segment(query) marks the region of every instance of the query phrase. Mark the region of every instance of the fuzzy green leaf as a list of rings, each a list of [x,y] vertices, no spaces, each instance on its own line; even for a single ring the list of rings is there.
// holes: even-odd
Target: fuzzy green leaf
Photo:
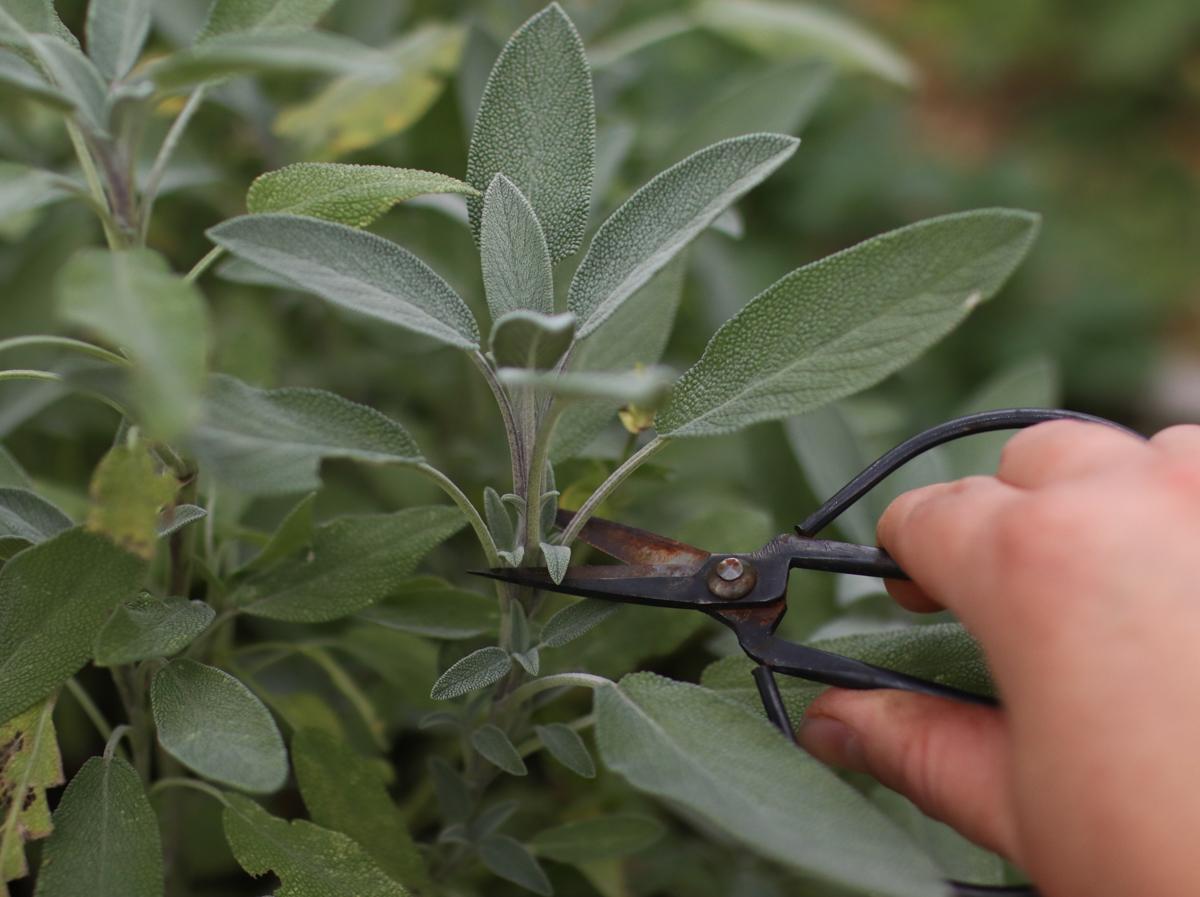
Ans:
[[[396,204],[420,195],[447,193],[470,195],[476,192],[473,187],[448,176],[421,170],[374,165],[356,165],[332,163],[301,162],[263,174],[252,183],[246,198],[247,210],[252,213],[286,213],[309,216],[359,228],[368,226]]]
[[[75,107],[74,101],[64,93],[48,83],[39,71],[15,53],[0,49],[0,95],[10,95],[25,98],[62,112],[72,111]],[[30,171],[27,167],[5,162],[3,168],[11,171],[15,169]],[[7,209],[11,200],[0,200],[0,209]],[[10,184],[5,184],[3,195],[8,194],[11,189]]]
[[[159,743],[173,757],[200,775],[254,793],[268,793],[278,790],[286,781],[288,770],[287,754],[282,738],[270,713],[258,698],[240,681],[222,670],[187,659],[175,659],[156,673],[151,686],[151,702]]]
[[[0,719],[7,720],[56,689],[88,661],[95,634],[115,607],[136,592],[145,569],[142,561],[101,536],[74,527],[17,554],[0,569]]]
[[[617,686],[596,691],[597,739],[603,761],[638,788],[680,805],[760,854],[806,874],[887,897],[925,897],[943,890],[939,870],[913,843],[850,785],[784,738],[765,719],[730,700],[698,686],[670,681],[650,673],[627,675]],[[820,819],[820,826],[805,825],[805,819]]]
[[[62,766],[53,719],[54,699],[46,699],[0,725],[0,806],[6,808],[0,819],[0,893],[4,893],[3,882],[24,877],[28,872],[23,846],[25,842],[46,837],[52,832],[51,816],[46,798],[46,790],[64,782]]]
[[[590,206],[595,165],[595,106],[589,68],[581,39],[564,11],[555,2],[525,22],[507,42],[495,64],[485,87],[471,137],[466,180],[483,192],[497,173],[503,173],[528,199],[545,234],[551,258],[557,260],[576,251],[582,242]],[[479,236],[484,202],[474,197],[468,203],[472,228]]]
[[[94,757],[88,760],[68,785],[53,816],[54,831],[46,843],[35,897],[77,897],[83,893],[95,897],[160,897],[164,892],[163,862],[157,819],[136,770],[122,759]]]
[[[488,869],[498,876],[545,897],[552,894],[553,890],[550,882],[541,866],[525,846],[511,837],[503,835],[491,834],[482,839],[478,846],[479,858]]]
[[[59,280],[58,309],[64,320],[83,327],[125,350],[134,362],[133,384],[136,400],[150,430],[156,437],[167,438],[184,430],[199,410],[199,395],[203,387],[208,326],[204,302],[197,288],[171,273],[161,255],[144,249],[111,252],[85,248],[69,260]]]
[[[202,43],[217,35],[241,32],[252,32],[283,27],[306,28],[312,27],[337,0],[215,0],[211,7],[200,38]]]
[[[575,316],[569,313],[549,314],[524,310],[513,310],[502,315],[496,320],[490,336],[490,344],[493,355],[499,365],[535,370],[550,368],[557,362],[573,341],[575,330]]]
[[[511,655],[498,646],[487,646],[477,650],[459,660],[444,672],[433,685],[430,695],[434,700],[447,700],[487,686],[496,682],[508,673],[512,664]]]
[[[246,215],[222,223],[206,232],[211,240],[236,255],[294,282],[298,287],[343,308],[424,335],[448,345],[470,350],[478,348],[479,332],[471,311],[451,287],[420,259],[399,246],[379,236],[342,225],[311,218],[281,214]]]
[[[619,814],[592,818],[564,824],[539,832],[530,842],[529,846],[535,853],[564,863],[581,864],[633,854],[650,847],[663,836],[663,826],[652,818],[630,814]]]
[[[503,550],[511,549],[515,545],[516,528],[506,506],[497,491],[489,486],[484,489],[484,506],[487,525],[490,533],[497,546]]]
[[[303,728],[292,739],[292,759],[296,777],[305,805],[314,823],[346,835],[359,844],[386,873],[396,881],[423,891],[431,887],[424,862],[414,843],[401,814],[388,795],[388,782],[378,762],[362,756],[345,742],[323,731]]]
[[[595,778],[596,770],[591,755],[579,734],[568,726],[558,723],[545,726],[535,726],[535,732],[547,751],[568,769],[585,778]]]
[[[184,649],[209,626],[215,615],[213,608],[201,601],[174,597],[163,598],[147,595],[118,607],[97,634],[93,653],[96,664],[100,666],[113,666],[173,655]]]
[[[191,437],[192,450],[213,476],[248,494],[280,494],[312,490],[320,486],[318,471],[322,458],[348,458],[362,462],[416,465],[425,460],[404,427],[375,410],[321,390],[302,388],[261,390],[222,374],[211,378],[202,418]]]
[[[242,567],[238,572],[242,574],[261,571],[267,569],[276,563],[298,554],[311,547],[315,525],[314,508],[317,492],[312,492],[300,499],[286,515],[261,551]]]
[[[637,191],[599,228],[571,283],[566,304],[580,321],[578,334],[581,341],[594,332],[627,300],[729,206],[772,173],[796,151],[797,139],[779,134],[752,134],[718,143],[696,153],[663,172]]]
[[[406,509],[389,514],[345,516],[316,528],[312,549],[305,557],[279,564],[246,579],[234,591],[229,600],[249,615],[293,622],[324,622],[350,615],[393,594],[400,583],[412,574],[420,560],[432,549],[466,525],[461,512],[455,506],[431,506]]]
[[[477,729],[471,736],[471,743],[482,756],[497,767],[514,776],[523,776],[527,774],[527,767],[516,749],[502,729],[490,724]]]
[[[179,486],[178,480],[160,471],[145,442],[131,440],[114,446],[102,459],[93,474],[89,487],[90,506],[86,524],[88,530],[103,534],[130,553],[149,560],[153,558],[158,538],[159,511],[172,500]]]
[[[167,507],[159,514],[156,526],[157,537],[161,540],[170,536],[184,527],[206,517],[208,512],[200,506],[185,503]]]
[[[500,368],[497,376],[504,385],[536,387],[566,400],[600,400],[632,404],[645,408],[655,408],[667,395],[675,378],[670,368],[657,366],[649,368],[624,372],[574,372],[558,373],[533,371],[523,368]]]
[[[567,572],[570,563],[571,551],[570,546],[541,542],[541,549],[552,581],[556,584],[561,583]]]
[[[492,316],[497,323],[507,314],[519,310],[529,310],[550,317],[554,311],[554,290],[551,258],[544,232],[533,208],[520,189],[502,173],[497,173],[492,180],[483,199],[480,229],[480,255],[487,302]]]
[[[45,34],[34,34],[29,37],[29,44],[41,67],[49,75],[54,87],[73,102],[75,118],[83,128],[99,138],[107,136],[109,111],[107,97],[107,86],[96,67],[76,46],[59,37]]]
[[[69,195],[61,184],[61,178],[53,173],[19,164],[0,161],[0,221],[17,216],[56,202]],[[0,87],[4,86],[5,62],[4,53],[0,50]],[[11,57],[20,62],[17,57]]]
[[[150,29],[152,0],[89,0],[86,21],[86,41],[88,54],[102,74],[111,81],[123,78],[134,67]]]
[[[891,47],[850,19],[815,4],[782,3],[771,0],[703,0],[695,13],[701,24],[754,51],[777,58],[815,57],[826,59],[849,71],[864,71],[903,86],[911,86],[916,79],[912,66]]]
[[[0,557],[9,556],[27,545],[39,543],[71,527],[73,523],[67,515],[51,502],[24,488],[0,487]]]
[[[437,639],[467,639],[496,631],[500,619],[495,600],[475,592],[456,588],[438,577],[425,576],[411,579],[399,584],[386,599],[359,612],[358,619],[389,628]]]
[[[977,304],[995,293],[1025,255],[1037,231],[1037,215],[993,208],[935,218],[885,234],[790,273],[763,292],[718,330],[699,361],[682,376],[656,422],[660,435],[674,437],[701,436],[732,432],[754,423],[806,412],[877,383],[921,354],[960,323]]]
[[[273,871],[282,883],[274,893],[279,897],[330,897],[335,894],[357,897],[408,897],[409,892],[385,873],[360,845],[342,833],[323,828],[305,820],[285,821],[269,814],[250,798],[228,793],[222,818],[226,838],[238,862],[247,873],[257,877]]]
[[[30,33],[52,34],[74,47],[78,47],[78,42],[72,33],[63,23],[56,12],[53,0],[5,0],[0,6],[0,43],[10,42],[23,47],[26,39]]]
[[[620,605],[599,599],[586,599],[576,602],[555,613],[546,623],[541,632],[541,644],[548,647],[560,647],[583,635],[612,615],[620,609]]]

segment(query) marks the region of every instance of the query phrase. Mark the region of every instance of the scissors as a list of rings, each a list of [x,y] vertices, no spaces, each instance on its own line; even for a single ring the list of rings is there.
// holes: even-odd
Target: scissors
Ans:
[[[1102,418],[1067,410],[1014,408],[983,412],[953,419],[917,434],[888,451],[851,480],[791,531],[777,536],[752,553],[713,553],[648,531],[594,517],[585,523],[577,537],[621,564],[570,567],[561,582],[555,584],[546,568],[496,568],[480,575],[532,588],[602,600],[703,612],[732,629],[742,650],[757,663],[753,675],[767,718],[791,740],[794,732],[774,674],[781,673],[828,685],[853,689],[896,689],[994,707],[996,699],[783,639],[774,634],[785,613],[789,571],[799,568],[894,579],[909,579],[894,559],[882,548],[817,538],[819,533],[867,492],[900,467],[938,445],[979,433],[1023,428],[1047,421],[1069,419],[1125,428]],[[1037,894],[1030,886],[993,886],[948,882],[957,897]],[[575,515],[560,510],[557,522],[565,527]]]

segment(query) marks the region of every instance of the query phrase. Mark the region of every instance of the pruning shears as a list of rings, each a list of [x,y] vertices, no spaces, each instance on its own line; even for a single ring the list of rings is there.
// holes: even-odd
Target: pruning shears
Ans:
[[[1050,420],[1071,419],[1120,427],[1112,421],[1073,411],[1017,408],[984,412],[953,419],[915,435],[881,456],[809,515],[794,531],[779,535],[752,553],[713,553],[651,532],[593,516],[580,530],[578,538],[621,564],[570,567],[557,584],[546,568],[496,568],[481,575],[527,587],[595,599],[703,612],[732,629],[743,651],[757,663],[753,675],[766,715],[790,740],[793,730],[774,674],[781,673],[832,686],[855,689],[897,689],[982,705],[996,705],[996,699],[783,639],[774,634],[785,613],[789,573],[796,568],[896,579],[908,578],[896,561],[881,548],[818,538],[819,533],[888,475],[931,448],[969,435],[1000,430],[1019,429]],[[1037,892],[1026,886],[989,886],[950,882],[955,895],[1033,895]],[[559,525],[567,525],[574,515],[560,510]]]

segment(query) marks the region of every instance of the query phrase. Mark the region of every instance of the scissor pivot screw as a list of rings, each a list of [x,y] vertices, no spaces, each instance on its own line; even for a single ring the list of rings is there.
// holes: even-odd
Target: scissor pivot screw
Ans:
[[[708,578],[708,588],[713,595],[728,600],[737,600],[750,593],[756,584],[757,574],[751,565],[736,557],[725,557],[712,568]]]

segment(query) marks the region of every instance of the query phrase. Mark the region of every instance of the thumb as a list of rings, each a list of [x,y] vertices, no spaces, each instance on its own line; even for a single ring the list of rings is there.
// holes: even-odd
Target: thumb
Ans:
[[[911,799],[924,813],[948,824],[969,839],[1020,863],[1009,777],[1009,739],[1005,719],[998,709],[956,703],[951,700],[891,690],[853,691],[830,688],[811,704],[798,733],[798,742],[818,760],[855,771],[869,773],[885,785]]]

